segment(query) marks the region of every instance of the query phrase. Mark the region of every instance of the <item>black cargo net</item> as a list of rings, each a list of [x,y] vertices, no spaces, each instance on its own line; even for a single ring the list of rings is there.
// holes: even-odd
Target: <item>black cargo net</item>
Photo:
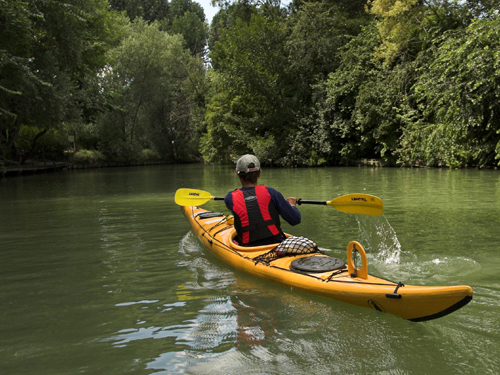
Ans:
[[[305,254],[319,253],[324,254],[317,246],[316,243],[309,239],[301,236],[293,236],[289,237],[269,252],[253,258],[255,264],[260,263],[268,265],[273,261],[281,257]]]

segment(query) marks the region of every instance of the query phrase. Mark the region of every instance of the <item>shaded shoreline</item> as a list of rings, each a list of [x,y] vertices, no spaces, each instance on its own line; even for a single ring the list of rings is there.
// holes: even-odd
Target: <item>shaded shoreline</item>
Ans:
[[[100,169],[102,168],[128,167],[173,164],[172,162],[160,161],[146,161],[148,162],[134,163],[101,163],[97,165],[82,164],[66,162],[33,162],[9,166],[0,167],[0,178],[12,177],[32,174],[52,172],[66,170]]]
[[[105,163],[100,163],[95,165],[89,164],[65,162],[33,162],[11,166],[4,166],[0,167],[0,178],[4,178],[25,175],[58,171],[67,170],[74,170],[95,169],[106,168],[129,167],[147,166],[172,164],[201,163],[199,162],[188,162],[150,161],[144,162],[135,162],[129,163],[125,162]],[[395,166],[388,163],[382,159],[373,159],[365,158],[354,161],[351,166],[377,168],[411,168],[450,169],[446,166],[427,166],[418,164],[409,166]],[[480,168],[476,166],[470,167],[466,166],[461,168],[453,168],[456,169],[476,169],[497,170],[497,167],[490,166]]]

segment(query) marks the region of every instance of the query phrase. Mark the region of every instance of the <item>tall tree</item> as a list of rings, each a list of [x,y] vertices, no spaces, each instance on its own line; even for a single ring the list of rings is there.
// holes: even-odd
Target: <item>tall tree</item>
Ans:
[[[170,35],[160,30],[158,23],[148,24],[140,19],[130,25],[127,36],[118,47],[110,51],[112,63],[110,68],[103,76],[103,87],[106,92],[114,92],[116,97],[112,103],[116,110],[108,112],[99,120],[101,148],[109,157],[124,160],[131,160],[137,157],[139,151],[147,147],[159,152],[166,160],[186,160],[190,154],[196,154],[197,143],[196,112],[198,105],[203,105],[198,96],[204,96],[204,68],[201,60],[192,56],[183,46],[183,38],[178,35]]]
[[[326,0],[322,1],[305,3],[287,19],[287,24],[290,29],[290,34],[287,39],[287,48],[289,52],[289,61],[297,86],[295,92],[303,95],[299,100],[306,106],[311,106],[313,86],[324,81],[330,73],[336,70],[340,62],[339,49],[347,43],[350,39],[361,31],[361,26],[368,23],[369,17],[362,6],[357,8],[349,7],[350,12],[346,11],[341,2],[334,2]]]
[[[156,21],[163,20],[167,18],[169,14],[170,8],[168,0],[109,0],[109,3],[113,10],[125,11],[131,22],[137,18],[141,18],[149,23]]]
[[[217,155],[218,160],[228,161],[237,154],[249,151],[257,153],[264,162],[279,163],[286,149],[286,140],[293,127],[293,110],[289,101],[291,97],[289,70],[285,51],[286,29],[283,19],[271,20],[260,14],[255,14],[249,23],[239,19],[234,27],[224,33],[210,55],[218,66],[213,83],[217,87],[208,101],[207,124],[207,134],[204,139],[203,154],[210,159],[210,155]],[[231,139],[234,143],[232,148],[227,149],[213,134]]]
[[[116,41],[115,27],[117,19],[114,14],[109,12],[106,0],[67,0],[59,2],[48,2],[40,0],[28,0],[21,2],[8,0],[1,3],[0,16],[6,21],[1,23],[0,33],[2,37],[0,75],[0,103],[1,111],[0,124],[2,137],[0,140],[4,156],[13,150],[21,126],[26,125],[37,126],[40,131],[34,142],[52,127],[60,126],[63,121],[78,121],[88,101],[82,89],[85,85],[88,77],[92,77],[104,64],[104,55],[108,47]]]
[[[415,59],[419,52],[431,46],[432,40],[441,35],[447,30],[465,27],[472,21],[474,12],[480,14],[483,8],[481,4],[473,4],[475,11],[471,11],[466,3],[453,0],[373,0],[369,2],[368,11],[377,18],[377,27],[382,43],[376,48],[376,57],[384,59],[385,64],[392,64],[397,58],[407,61]],[[473,0],[469,3],[482,3],[481,0]]]
[[[180,34],[184,38],[186,47],[190,50],[193,55],[202,57],[205,56],[208,36],[208,26],[203,9],[197,2],[190,0],[172,0],[171,3],[169,16],[164,24],[163,28],[171,34]]]
[[[406,74],[403,65],[393,68],[384,67],[379,61],[373,59],[373,54],[379,43],[378,32],[373,24],[366,27],[342,49],[340,66],[330,74],[328,80],[317,88],[325,91],[324,98],[317,103],[316,121],[312,127],[315,135],[311,147],[321,152],[321,156],[331,164],[346,164],[360,157],[382,157],[391,161],[400,133],[400,124],[398,120],[397,105],[404,96]]]
[[[162,30],[171,34],[179,34],[183,36],[185,42],[185,46],[190,50],[193,55],[202,57],[205,55],[208,36],[208,27],[203,9],[200,4],[195,1],[188,0],[149,0],[109,0],[113,9],[126,12],[130,20],[143,19],[148,23],[152,23],[158,20]]]
[[[256,7],[245,1],[238,1],[233,3],[218,1],[217,4],[220,8],[219,12],[213,17],[209,32],[208,44],[208,48],[210,51],[214,51],[216,42],[218,42],[227,29],[231,29],[236,26],[238,20],[249,23],[253,14],[256,14],[258,10]],[[212,65],[217,70],[217,61],[213,55],[210,61]]]
[[[31,72],[29,61],[31,55],[32,37],[34,30],[32,20],[35,16],[36,10],[30,8],[30,3],[10,0],[0,2],[0,119],[0,155],[2,160],[6,158],[7,153],[11,150],[19,132],[20,124],[15,104],[23,94],[23,86],[30,84],[35,85],[44,83]]]
[[[421,74],[415,85],[413,98],[417,104],[406,110],[404,118],[406,125],[400,153],[402,162],[411,163],[419,162],[429,165],[446,165],[457,168],[466,164],[480,166],[491,165],[495,159],[500,159],[500,72],[499,68],[500,44],[500,14],[493,12],[490,17],[474,20],[467,28],[448,32],[435,41],[436,48],[430,50],[419,62]]]

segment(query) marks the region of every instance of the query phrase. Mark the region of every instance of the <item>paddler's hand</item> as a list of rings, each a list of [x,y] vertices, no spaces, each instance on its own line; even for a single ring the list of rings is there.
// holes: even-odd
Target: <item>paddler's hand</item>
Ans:
[[[291,206],[296,206],[296,204],[297,198],[295,197],[288,197],[287,200]]]

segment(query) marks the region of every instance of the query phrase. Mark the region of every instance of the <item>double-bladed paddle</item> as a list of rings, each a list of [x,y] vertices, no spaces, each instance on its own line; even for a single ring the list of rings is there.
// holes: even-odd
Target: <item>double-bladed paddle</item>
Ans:
[[[323,201],[307,200],[297,199],[297,205],[305,204],[328,205],[342,212],[369,215],[381,215],[383,211],[383,204],[380,198],[366,194],[350,194],[341,196],[330,201]],[[175,198],[176,205],[185,206],[199,206],[211,200],[224,200],[224,197],[214,197],[208,192],[200,190],[183,188],[176,191]]]

